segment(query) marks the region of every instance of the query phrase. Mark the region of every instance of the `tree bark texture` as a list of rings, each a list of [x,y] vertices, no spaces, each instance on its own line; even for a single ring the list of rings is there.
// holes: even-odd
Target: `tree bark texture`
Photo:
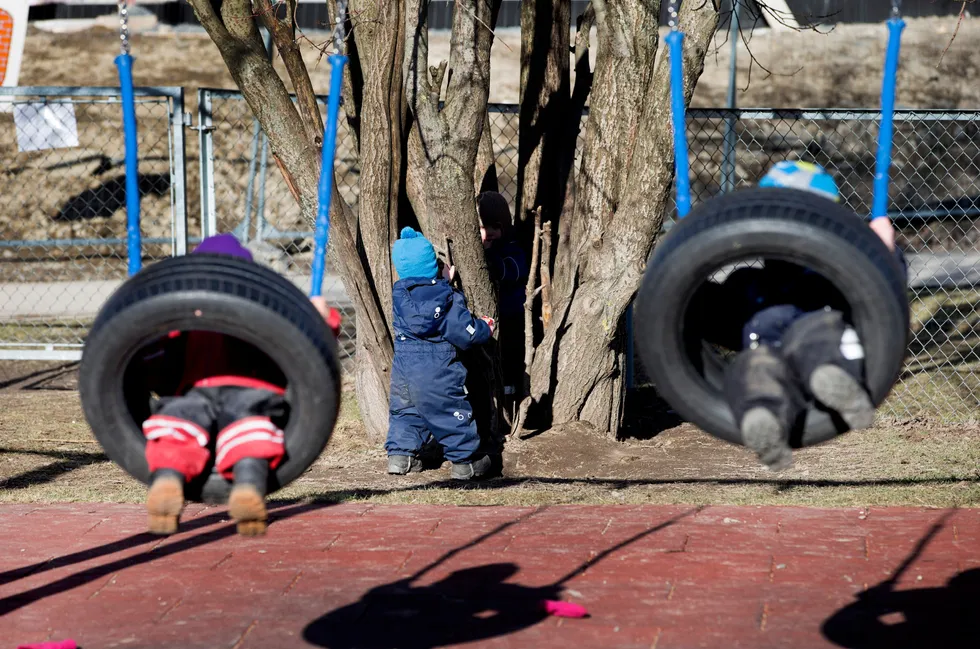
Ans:
[[[568,141],[565,125],[571,101],[569,67],[570,0],[523,0],[521,8],[521,65],[519,131],[518,190],[515,224],[519,240],[529,241],[533,228],[533,212],[540,205],[544,221],[557,220],[562,208],[566,177],[561,173],[572,169],[563,162],[574,155],[575,140]]]
[[[618,431],[623,395],[623,316],[639,285],[645,264],[660,228],[673,174],[673,149],[669,102],[669,61],[666,54],[657,58],[659,1],[629,0],[615,3],[593,2],[598,30],[598,47],[582,161],[577,177],[573,222],[559,253],[570,257],[557,262],[555,286],[566,290],[555,294],[554,315],[535,356],[531,371],[532,398],[546,405],[551,425],[580,420],[591,423],[598,431]],[[685,98],[689,102],[718,20],[718,8],[707,2],[681,4],[681,24],[685,34]]]
[[[317,211],[322,125],[316,113],[317,124],[311,123],[312,113],[303,109],[302,95],[313,90],[305,69],[295,65],[286,67],[299,96],[295,105],[285,85],[266,56],[249,0],[226,0],[218,4],[207,0],[190,0],[198,19],[216,45],[237,86],[268,138],[272,152],[296,192],[302,217],[313,227]],[[388,376],[392,358],[392,341],[375,287],[365,270],[366,265],[358,248],[353,229],[354,215],[340,195],[335,182],[331,202],[331,244],[340,262],[340,273],[357,312],[358,340],[372,359],[370,384],[376,388],[383,385],[383,394],[387,394]],[[280,53],[290,51],[290,40],[286,31],[274,24],[272,31]],[[387,412],[387,403],[361,403],[362,413],[380,408]],[[260,21],[270,18],[259,15]]]
[[[350,10],[357,18],[357,50],[360,75],[360,96],[355,100],[358,106],[360,180],[357,227],[358,243],[363,252],[367,273],[382,310],[389,335],[394,335],[391,326],[393,274],[390,251],[398,232],[403,142],[406,106],[404,100],[401,62],[404,55],[404,3],[400,0],[352,0]],[[389,378],[384,368],[378,366],[378,359],[359,341],[357,350],[356,381],[359,403],[362,403],[362,417],[371,440],[383,441],[388,428],[387,405]]]

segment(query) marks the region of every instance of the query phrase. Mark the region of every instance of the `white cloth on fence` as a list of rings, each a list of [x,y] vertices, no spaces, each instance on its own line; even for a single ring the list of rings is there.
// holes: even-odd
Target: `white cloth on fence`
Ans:
[[[19,151],[24,152],[52,149],[77,147],[79,143],[76,117],[73,104],[69,102],[19,103],[14,105],[14,120]]]

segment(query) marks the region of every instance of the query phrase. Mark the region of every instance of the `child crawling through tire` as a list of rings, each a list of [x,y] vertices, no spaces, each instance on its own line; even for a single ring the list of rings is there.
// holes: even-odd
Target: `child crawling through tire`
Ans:
[[[253,536],[266,532],[265,495],[269,469],[275,469],[285,458],[284,432],[279,427],[287,414],[285,395],[286,378],[280,368],[265,354],[248,343],[211,331],[174,332],[143,359],[154,382],[152,389],[163,396],[151,403],[151,416],[141,424],[146,440],[146,458],[152,478],[146,502],[150,533],[175,534],[184,502],[183,485],[201,475],[210,459],[213,440],[215,470],[234,483],[228,502],[230,516],[236,521],[239,534]],[[206,238],[193,252],[233,256],[252,261],[252,256],[231,233]],[[336,333],[340,316],[320,298],[313,298],[313,304]]]
[[[792,263],[767,259],[762,267],[743,267],[732,272],[722,284],[705,282],[694,297],[690,313],[704,340],[738,352],[724,374],[724,394],[746,444],[771,470],[782,470],[793,464],[788,434],[812,400],[839,416],[852,431],[871,427],[875,408],[864,385],[864,349],[856,331],[848,321],[850,307],[837,289],[821,275]],[[839,193],[833,178],[820,166],[802,162],[784,161],[776,164],[760,182],[760,186],[801,188],[839,203]],[[894,231],[888,217],[876,218],[869,224],[907,271],[904,256],[894,243]]]

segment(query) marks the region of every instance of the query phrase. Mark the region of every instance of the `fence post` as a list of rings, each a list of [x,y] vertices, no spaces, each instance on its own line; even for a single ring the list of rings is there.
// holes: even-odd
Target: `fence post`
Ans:
[[[268,225],[265,219],[266,187],[266,183],[268,172],[268,153],[269,145],[267,137],[263,131],[261,141],[261,153],[259,170],[259,191],[257,199],[257,208],[256,239],[263,240],[267,232],[271,233],[275,233],[277,229]]]
[[[198,124],[200,144],[199,160],[200,178],[201,230],[202,239],[215,234],[217,229],[215,203],[213,139],[212,100],[210,90],[198,89]]]
[[[724,148],[722,170],[722,192],[726,193],[735,190],[735,150],[736,146],[735,129],[735,116],[733,112],[725,119]],[[732,9],[729,28],[730,52],[730,63],[727,108],[734,111],[736,104],[735,88],[737,81],[737,47],[740,36],[739,13],[740,4],[739,0],[732,0]]]
[[[171,195],[173,208],[172,219],[172,256],[181,256],[187,253],[188,238],[187,227],[186,172],[186,144],[184,135],[185,117],[184,89],[180,88],[170,99],[171,161],[170,167],[171,173]]]

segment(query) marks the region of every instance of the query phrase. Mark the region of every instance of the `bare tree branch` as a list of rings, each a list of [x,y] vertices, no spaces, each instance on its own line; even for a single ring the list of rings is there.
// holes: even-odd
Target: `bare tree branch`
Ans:
[[[270,0],[254,0],[261,10],[257,13],[258,17],[273,36],[273,40],[279,52],[297,97],[297,103],[307,136],[318,147],[322,145],[323,124],[314,89],[295,34],[295,19],[296,0],[287,0],[287,21],[281,20],[276,16],[276,8]]]
[[[941,54],[939,61],[937,64],[937,70],[941,67],[944,57],[952,45],[957,35],[965,16],[967,4],[974,2],[974,0],[963,0],[954,31],[949,41]]]

